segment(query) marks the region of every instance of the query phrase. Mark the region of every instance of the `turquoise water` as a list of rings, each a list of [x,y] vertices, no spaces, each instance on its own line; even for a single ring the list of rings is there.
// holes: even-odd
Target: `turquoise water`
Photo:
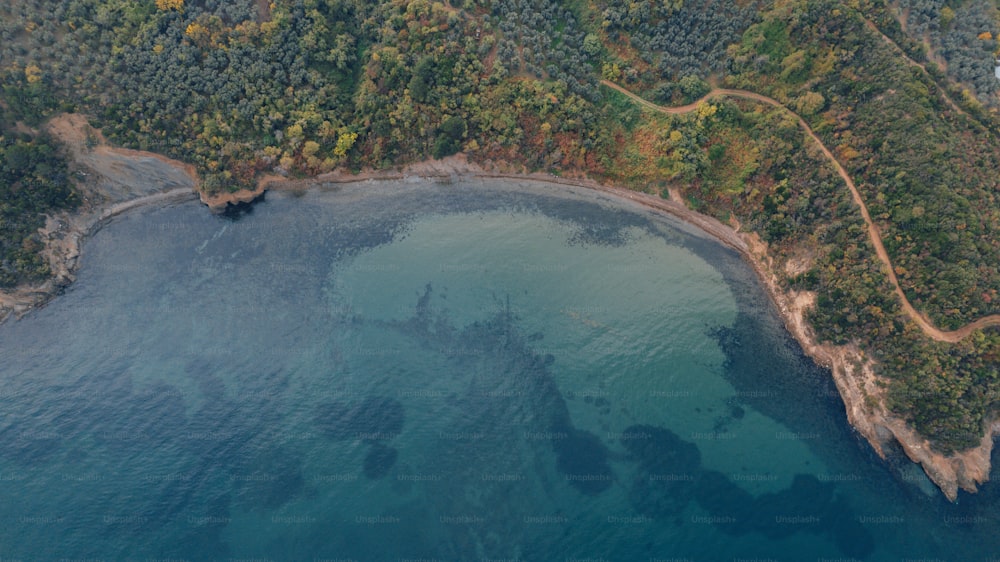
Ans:
[[[240,217],[212,217],[196,203],[142,210],[118,218],[87,242],[78,281],[48,306],[0,328],[0,560],[430,560],[989,560],[1000,553],[995,485],[951,505],[899,457],[882,462],[848,426],[828,373],[810,364],[787,336],[750,271],[735,254],[672,220],[586,190],[531,183],[393,183],[388,181],[273,196]]]

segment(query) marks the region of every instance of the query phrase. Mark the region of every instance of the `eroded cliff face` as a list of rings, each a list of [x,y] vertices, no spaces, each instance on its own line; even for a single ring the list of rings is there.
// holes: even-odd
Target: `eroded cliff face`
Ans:
[[[843,400],[849,422],[871,445],[878,455],[885,459],[886,445],[895,442],[913,462],[919,464],[932,482],[936,484],[950,501],[956,501],[959,488],[974,494],[980,485],[989,480],[994,435],[1000,434],[1000,422],[991,422],[977,447],[949,455],[935,451],[928,440],[921,436],[902,419],[891,414],[885,404],[884,386],[875,373],[873,360],[855,346],[820,345],[806,318],[807,311],[815,305],[816,295],[810,292],[784,291],[781,287],[777,266],[766,245],[754,234],[742,234],[749,248],[748,258],[767,287],[789,331],[800,344],[806,354],[820,365],[831,369],[835,383]],[[786,269],[795,264],[783,264]]]
[[[99,132],[91,127],[84,116],[77,114],[63,114],[50,119],[45,129],[61,142],[66,149],[71,173],[80,194],[81,204],[78,210],[48,217],[45,225],[39,232],[45,247],[42,252],[53,275],[41,285],[23,286],[0,292],[0,321],[12,315],[19,316],[46,302],[73,281],[83,241],[106,220],[129,209],[146,204],[195,198],[197,179],[194,167],[153,153],[110,147]]]

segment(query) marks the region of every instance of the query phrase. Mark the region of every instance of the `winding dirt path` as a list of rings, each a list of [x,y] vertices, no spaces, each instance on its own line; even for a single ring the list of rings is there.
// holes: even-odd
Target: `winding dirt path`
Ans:
[[[875,23],[865,17],[864,21],[866,26],[874,33],[880,36],[887,44],[901,55],[908,64],[919,68],[930,78],[933,83],[937,84],[941,92],[941,96],[955,111],[968,117],[978,124],[978,121],[973,118],[956,103],[949,95],[947,89],[941,86],[928,71],[925,65],[911,58],[903,48],[892,39],[880,30]]]
[[[625,95],[642,107],[665,114],[684,114],[693,111],[703,102],[718,97],[733,97],[753,100],[779,108],[795,117],[803,131],[812,139],[834,167],[849,189],[854,200],[860,210],[867,227],[868,235],[900,301],[903,311],[916,323],[927,337],[937,341],[953,343],[960,341],[975,331],[994,326],[1000,326],[1000,313],[981,318],[953,331],[945,331],[937,327],[926,317],[914,308],[901,288],[889,255],[883,244],[881,236],[855,183],[844,168],[802,117],[774,99],[760,94],[742,90],[716,88],[694,103],[676,107],[661,106],[646,100],[618,85],[603,79],[602,84]]]

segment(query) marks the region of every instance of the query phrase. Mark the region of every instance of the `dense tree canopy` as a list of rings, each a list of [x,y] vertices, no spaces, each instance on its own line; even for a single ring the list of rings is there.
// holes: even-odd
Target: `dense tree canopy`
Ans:
[[[995,60],[1000,49],[1000,27],[997,20],[997,4],[990,0],[968,0],[960,2],[941,0],[901,0],[895,16],[905,28],[905,32],[923,45],[929,45],[934,59],[944,64],[948,76],[966,86],[984,103],[994,106],[1000,104],[1000,82],[994,75]]]
[[[40,254],[42,243],[37,232],[45,223],[45,215],[60,210],[74,207],[77,203],[77,197],[70,183],[66,163],[57,146],[47,135],[33,132],[25,126],[26,122],[36,124],[56,109],[53,97],[43,84],[30,81],[26,75],[6,73],[0,76],[3,88],[0,98],[0,287],[10,287],[20,283],[41,281],[49,272],[49,265]]]

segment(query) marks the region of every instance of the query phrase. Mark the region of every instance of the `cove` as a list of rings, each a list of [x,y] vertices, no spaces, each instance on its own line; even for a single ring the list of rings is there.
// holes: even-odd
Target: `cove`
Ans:
[[[524,181],[464,180],[452,183],[392,181],[320,187],[300,194],[274,193],[239,217],[213,217],[195,203],[144,208],[119,216],[86,243],[77,282],[47,306],[0,330],[0,559],[69,559],[473,560],[651,560],[986,559],[1000,551],[993,484],[953,505],[926,489],[926,480],[902,461],[881,462],[849,427],[829,373],[813,365],[790,339],[751,270],[735,252],[673,219],[587,189]]]

